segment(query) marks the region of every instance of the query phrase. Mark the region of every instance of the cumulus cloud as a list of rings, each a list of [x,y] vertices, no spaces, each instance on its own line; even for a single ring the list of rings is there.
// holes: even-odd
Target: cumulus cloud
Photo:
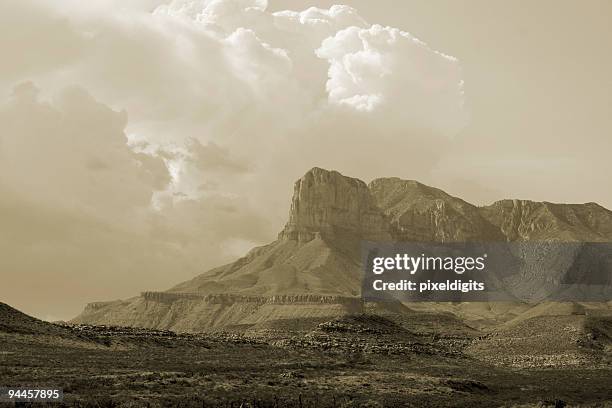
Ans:
[[[274,23],[277,28],[283,31],[302,34],[312,38],[311,44],[315,44],[339,31],[348,27],[366,27],[367,23],[357,12],[354,8],[343,5],[334,5],[327,9],[323,9],[315,7],[311,7],[303,11],[294,11],[286,10],[273,13]]]
[[[45,39],[46,48],[59,48],[62,43],[72,43],[74,57],[62,57],[62,53],[53,53],[57,60],[54,66],[43,65],[38,76],[24,75],[23,80],[34,79],[43,86],[77,82],[112,106],[130,112],[130,134],[146,129],[142,137],[164,143],[195,137],[205,142],[218,138],[227,143],[233,132],[228,128],[238,122],[257,122],[274,120],[278,126],[297,127],[321,109],[332,109],[334,104],[351,101],[349,105],[359,109],[375,104],[375,100],[386,100],[414,113],[403,121],[418,119],[422,126],[442,127],[452,133],[461,127],[462,98],[460,70],[456,60],[434,51],[409,34],[400,30],[368,24],[353,7],[333,6],[328,9],[310,8],[303,11],[268,12],[266,1],[203,0],[199,1],[175,0],[168,4],[159,6],[150,13],[128,9],[115,16],[110,8],[105,12],[84,14],[77,11],[84,7],[64,7],[72,2],[38,3],[37,13],[47,15],[48,20],[63,22],[62,34]],[[38,48],[38,39],[23,39],[22,47]],[[454,119],[439,123],[450,112]],[[12,8],[7,7],[5,15],[11,16]]]
[[[426,128],[431,127],[446,132],[453,132],[465,125],[465,113],[463,109],[463,83],[457,59],[432,50],[424,43],[408,33],[395,28],[374,25],[368,28],[349,27],[338,32],[332,37],[327,38],[316,51],[316,55],[329,61],[329,79],[326,86],[330,103],[335,104],[346,105],[358,110],[368,112],[377,109],[384,109],[389,113],[399,114],[409,123]]]

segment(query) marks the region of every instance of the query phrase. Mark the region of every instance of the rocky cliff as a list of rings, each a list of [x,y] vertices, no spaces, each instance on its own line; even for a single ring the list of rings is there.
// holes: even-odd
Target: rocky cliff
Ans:
[[[508,241],[547,241],[551,240],[568,241],[608,242],[612,240],[612,212],[595,203],[579,204],[558,204],[546,202],[536,202],[525,200],[501,200],[481,209],[479,213],[500,231]]]
[[[347,236],[352,236],[372,240],[383,240],[390,239],[389,226],[368,187],[362,180],[346,177],[335,171],[329,171],[318,168],[313,168],[295,183],[293,197],[288,222],[278,238],[307,242],[311,240],[317,235],[323,235],[331,239],[340,239]]]
[[[400,240],[445,242],[554,240],[569,241],[612,241],[612,212],[594,203],[571,205],[512,200],[503,200],[486,207],[478,207],[438,189],[413,181],[390,178],[377,179],[366,185],[363,181],[334,172],[314,167],[296,182],[287,224],[274,242],[252,250],[244,257],[232,263],[208,271],[165,292],[144,292],[141,296],[125,301],[105,302],[89,305],[74,322],[128,325],[188,331],[258,324],[265,321],[284,319],[312,319],[341,315],[358,309],[361,280],[361,244],[363,240],[387,241]]]

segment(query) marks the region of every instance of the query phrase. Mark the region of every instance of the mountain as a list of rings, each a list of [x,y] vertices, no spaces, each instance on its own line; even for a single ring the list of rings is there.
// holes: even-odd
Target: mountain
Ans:
[[[210,270],[165,292],[143,292],[140,296],[123,301],[91,303],[73,322],[138,326],[186,331],[253,327],[264,322],[301,319],[312,321],[336,317],[360,311],[363,306],[359,298],[361,281],[361,244],[363,240],[380,241],[403,240],[434,242],[559,240],[564,241],[612,241],[612,212],[596,204],[556,204],[514,200],[503,200],[486,207],[478,207],[438,189],[413,181],[390,178],[376,179],[368,185],[361,180],[344,176],[336,171],[313,168],[295,183],[293,197],[287,223],[274,242],[252,250],[245,256],[232,263]]]

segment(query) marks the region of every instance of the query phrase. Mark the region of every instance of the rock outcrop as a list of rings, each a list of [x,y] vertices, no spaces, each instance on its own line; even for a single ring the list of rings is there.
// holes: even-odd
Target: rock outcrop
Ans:
[[[279,239],[290,239],[302,242],[307,242],[311,240],[318,234],[334,239],[342,238],[348,235],[370,240],[383,240],[390,239],[389,228],[382,212],[377,205],[367,185],[361,180],[344,176],[335,171],[329,171],[318,168],[313,168],[295,183],[288,223],[279,235]]]
[[[331,304],[348,305],[360,309],[361,299],[356,297],[333,296],[328,296],[311,294],[289,295],[257,296],[241,295],[227,293],[213,294],[206,295],[197,293],[167,292],[159,292],[149,291],[141,293],[141,297],[147,301],[172,303],[181,300],[197,300],[212,304],[226,304],[243,303],[266,304],[286,304],[290,305],[303,303],[314,304]],[[93,309],[98,309],[109,304],[104,302],[96,302],[87,306]]]

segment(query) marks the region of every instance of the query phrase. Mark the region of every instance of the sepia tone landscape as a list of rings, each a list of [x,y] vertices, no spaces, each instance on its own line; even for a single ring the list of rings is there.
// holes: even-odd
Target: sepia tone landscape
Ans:
[[[592,242],[612,240],[612,212],[594,203],[572,205],[510,200],[503,200],[486,207],[477,207],[437,189],[415,182],[396,178],[376,179],[368,185],[360,180],[344,176],[337,172],[314,168],[296,182],[287,223],[274,242],[252,250],[244,257],[230,264],[214,269],[163,292],[143,292],[139,297],[122,301],[90,303],[73,322],[79,323],[133,326],[184,331],[196,331],[237,327],[249,330],[274,320],[335,317],[343,314],[360,312],[361,304],[359,299],[363,272],[361,246],[363,241],[481,242],[496,241],[545,241],[550,240]],[[482,316],[472,316],[476,322],[508,318],[513,312],[519,314],[518,310],[497,313],[482,304]]]
[[[359,298],[361,278],[360,244],[362,240],[464,241],[604,241],[612,239],[612,212],[596,204],[572,205],[505,200],[480,208],[432,187],[399,178],[378,179],[369,183],[315,167],[296,182],[288,222],[274,243],[253,249],[244,257],[162,292],[145,292],[132,299],[90,303],[73,321],[51,324],[29,317],[6,305],[1,305],[0,334],[4,343],[2,377],[13,384],[54,384],[64,388],[66,406],[239,406],[248,407],[433,406],[599,407],[612,405],[609,377],[612,373],[612,303],[436,303],[364,302]]]
[[[342,407],[612,407],[612,138],[612,34],[612,2],[608,0],[401,0],[255,0],[1,0],[0,5],[0,406],[297,408]],[[414,281],[445,285],[444,289],[378,291],[369,278],[405,283],[407,268],[386,266],[400,250],[414,259],[440,259],[448,249],[454,267],[413,268]],[[3,398],[14,388],[63,390],[61,401],[16,401]],[[487,267],[465,270],[468,259]],[[385,262],[383,270],[371,269],[371,260]]]

